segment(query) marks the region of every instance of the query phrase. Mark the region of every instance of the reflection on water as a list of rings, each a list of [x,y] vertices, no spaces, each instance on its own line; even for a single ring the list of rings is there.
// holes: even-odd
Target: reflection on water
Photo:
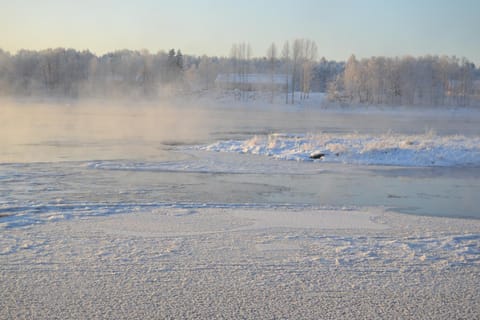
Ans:
[[[171,203],[218,204],[261,204],[331,206],[385,206],[405,213],[480,218],[480,168],[412,168],[351,166],[340,164],[302,163],[272,160],[251,155],[204,153],[185,150],[184,145],[210,143],[218,140],[250,138],[253,134],[280,133],[351,132],[384,133],[390,130],[401,133],[420,133],[431,128],[439,134],[451,134],[480,135],[480,119],[461,114],[444,114],[440,116],[337,113],[307,110],[293,112],[286,107],[266,107],[258,111],[252,108],[221,108],[181,105],[167,106],[47,105],[0,106],[0,215],[15,215],[40,213],[46,210],[59,211],[64,214],[89,206],[95,210],[103,206],[114,206],[120,203],[135,206]],[[171,165],[171,169],[165,171],[165,164]],[[97,161],[100,165],[92,166],[92,161]]]

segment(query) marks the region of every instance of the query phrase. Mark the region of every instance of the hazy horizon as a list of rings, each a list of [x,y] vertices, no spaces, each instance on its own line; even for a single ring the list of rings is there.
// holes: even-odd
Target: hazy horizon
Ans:
[[[480,3],[472,0],[464,0],[455,2],[426,0],[422,1],[391,1],[387,3],[377,0],[362,2],[346,0],[334,2],[305,0],[295,1],[264,1],[260,3],[244,3],[210,0],[201,2],[190,0],[184,0],[173,3],[161,1],[142,0],[134,3],[107,1],[98,2],[90,1],[79,2],[52,0],[39,2],[30,0],[19,2],[0,0],[2,7],[0,14],[0,48],[13,53],[21,49],[36,50],[59,47],[90,51],[98,55],[122,49],[137,50],[146,49],[152,52],[174,48],[190,55],[228,56],[233,43],[240,41],[250,42],[255,57],[264,56],[268,46],[274,41],[279,48],[287,40],[301,37],[311,39],[319,45],[319,57],[340,61],[345,60],[353,53],[359,58],[374,56],[405,56],[442,55],[464,57],[478,65],[480,64],[480,45],[475,39],[480,22],[476,15],[480,10]]]

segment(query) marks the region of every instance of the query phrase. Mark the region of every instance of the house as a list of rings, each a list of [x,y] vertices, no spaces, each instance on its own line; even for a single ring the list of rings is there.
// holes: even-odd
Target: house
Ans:
[[[237,74],[239,73],[228,73],[226,74],[220,74],[216,77],[215,84],[219,89],[228,90],[232,90],[237,89],[247,91],[268,91],[272,90],[272,85],[275,90],[285,90],[287,83],[291,83],[291,76],[284,74],[253,73]]]

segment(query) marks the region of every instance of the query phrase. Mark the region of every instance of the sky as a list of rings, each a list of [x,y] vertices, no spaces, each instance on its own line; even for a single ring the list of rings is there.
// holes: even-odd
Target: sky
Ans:
[[[80,50],[87,49],[97,54],[101,54],[119,49],[147,49],[153,52],[175,48],[186,54],[228,56],[233,43],[246,42],[251,44],[254,56],[264,56],[269,45],[274,41],[280,49],[286,40],[297,38],[307,38],[315,41],[319,48],[319,55],[334,60],[346,60],[352,53],[358,57],[411,55],[416,56],[430,54],[463,56],[480,66],[480,0],[262,0],[255,1],[231,0],[81,0],[0,0],[0,48],[13,53],[20,49],[38,50],[47,48],[64,47]]]

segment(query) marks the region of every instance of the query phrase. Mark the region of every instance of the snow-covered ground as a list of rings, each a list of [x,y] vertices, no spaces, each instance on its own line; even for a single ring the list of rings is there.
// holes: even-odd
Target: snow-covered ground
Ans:
[[[450,136],[438,136],[433,133],[427,133],[423,135],[409,135],[389,133],[381,135],[361,134],[319,134],[311,135],[281,134],[272,134],[265,136],[255,136],[250,139],[241,141],[232,140],[219,142],[198,148],[202,150],[258,154],[272,157],[277,159],[309,161],[315,158],[320,161],[368,165],[426,166],[480,166],[480,137]]]
[[[479,221],[397,215],[378,208],[348,209],[311,209],[160,208],[152,210],[72,222],[54,222],[32,228],[3,230],[0,236],[1,249],[0,256],[0,318],[77,319],[113,318],[117,319],[148,318],[219,319],[269,319],[280,318],[313,319],[392,318],[415,319],[474,319],[480,315],[478,283],[480,279]]]

